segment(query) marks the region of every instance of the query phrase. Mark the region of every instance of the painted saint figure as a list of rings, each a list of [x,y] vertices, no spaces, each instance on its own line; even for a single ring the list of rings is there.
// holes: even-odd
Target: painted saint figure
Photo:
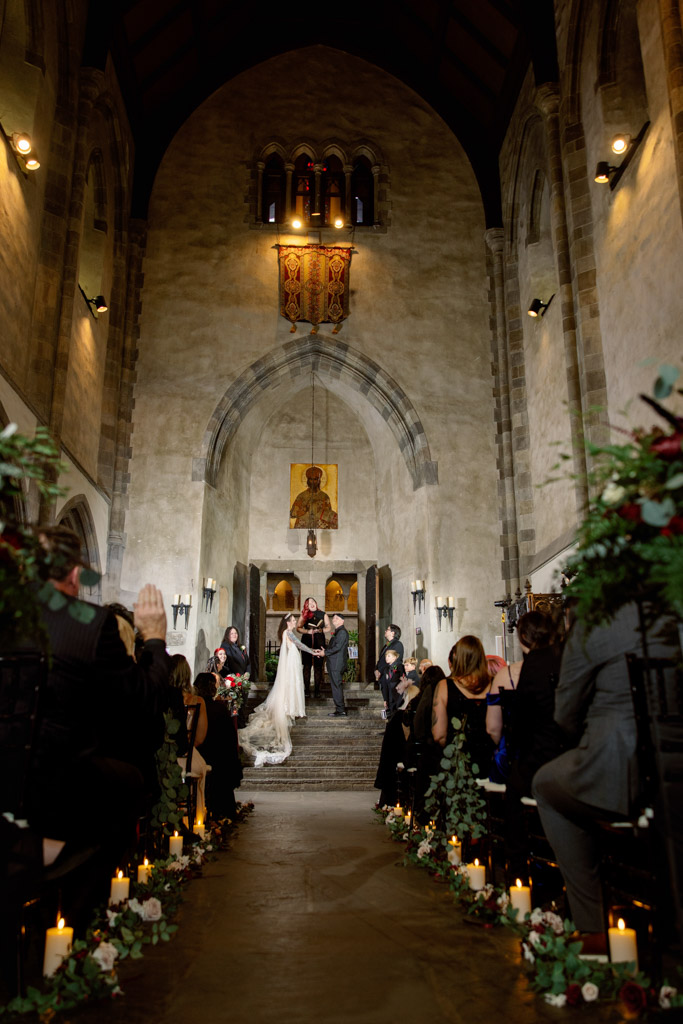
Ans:
[[[337,513],[333,510],[329,496],[321,488],[323,470],[316,466],[312,466],[306,470],[307,489],[298,494],[290,510],[290,518],[295,518],[294,529],[337,529],[338,523]]]

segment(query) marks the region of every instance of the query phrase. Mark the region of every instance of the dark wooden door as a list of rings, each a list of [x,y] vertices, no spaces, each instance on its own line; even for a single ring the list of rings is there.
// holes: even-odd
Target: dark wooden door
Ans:
[[[377,567],[373,565],[367,571],[365,589],[365,666],[364,679],[369,682],[374,680],[374,670],[377,659],[376,634],[377,614]]]
[[[250,659],[250,677],[254,680],[260,679],[261,617],[260,578],[260,573],[258,568],[253,564],[249,566],[247,593],[247,642]]]

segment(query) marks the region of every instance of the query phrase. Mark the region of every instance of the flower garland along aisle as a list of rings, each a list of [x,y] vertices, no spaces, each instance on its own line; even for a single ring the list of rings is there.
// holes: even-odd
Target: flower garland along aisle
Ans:
[[[648,1008],[683,1006],[683,993],[665,982],[656,987],[633,964],[605,963],[580,959],[582,944],[576,937],[573,923],[560,917],[553,909],[536,908],[520,917],[506,889],[487,883],[477,891],[470,886],[470,866],[461,863],[460,841],[468,835],[475,839],[486,836],[485,802],[471,770],[470,759],[464,747],[463,724],[453,718],[454,739],[443,751],[439,773],[433,777],[426,796],[426,813],[433,815],[429,826],[419,826],[399,807],[376,807],[376,813],[385,824],[392,839],[404,846],[404,865],[416,865],[429,871],[436,880],[446,884],[457,907],[472,919],[487,927],[506,926],[520,938],[523,965],[528,969],[530,987],[555,1006],[577,1006],[586,1003],[618,1001],[625,1013],[633,1017]]]
[[[235,828],[253,809],[252,803],[238,805],[238,818],[234,822],[226,819],[214,826],[202,840],[197,835],[189,853],[160,860],[148,867],[147,883],[130,882],[131,898],[120,903],[97,911],[84,939],[75,941],[71,950],[51,977],[45,977],[41,988],[28,987],[26,997],[18,996],[0,1009],[0,1016],[34,1013],[44,1022],[49,1022],[57,1012],[72,1010],[82,1003],[123,996],[116,969],[121,961],[142,959],[145,946],[169,941],[178,930],[178,925],[171,922],[183,900],[183,890],[191,880],[201,875],[204,861],[213,858],[217,850],[225,850]]]

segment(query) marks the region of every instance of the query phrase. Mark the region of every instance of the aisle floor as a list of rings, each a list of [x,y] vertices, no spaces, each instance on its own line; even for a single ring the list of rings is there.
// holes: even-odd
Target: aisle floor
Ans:
[[[516,941],[504,930],[488,931],[464,921],[444,888],[419,869],[402,867],[400,846],[392,842],[372,811],[376,792],[254,793],[255,811],[240,829],[231,849],[206,867],[204,877],[192,883],[181,914],[179,934],[168,947],[152,949],[138,965],[130,964],[121,976],[126,997],[106,1007],[73,1015],[75,1020],[133,1024],[201,1024],[390,1024],[473,1024],[504,1021],[508,1024],[561,1020],[567,1013],[547,1005],[527,989]]]

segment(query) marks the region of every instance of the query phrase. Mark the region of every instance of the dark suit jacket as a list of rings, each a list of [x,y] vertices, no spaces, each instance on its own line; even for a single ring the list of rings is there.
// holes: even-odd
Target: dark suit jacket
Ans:
[[[394,639],[389,644],[385,644],[380,653],[379,659],[376,668],[380,675],[385,674],[387,667],[385,656],[386,650],[395,650],[398,654],[398,660],[394,664],[399,675],[402,675],[404,648],[402,642],[398,639]]]
[[[330,672],[336,672],[340,677],[343,672],[347,662],[349,637],[347,629],[343,626],[334,632],[328,643],[325,654]]]
[[[224,668],[221,672],[222,676],[229,674],[243,674],[249,671],[250,667],[248,652],[245,649],[243,652],[239,646],[225,642],[222,645],[226,653],[226,660]]]

